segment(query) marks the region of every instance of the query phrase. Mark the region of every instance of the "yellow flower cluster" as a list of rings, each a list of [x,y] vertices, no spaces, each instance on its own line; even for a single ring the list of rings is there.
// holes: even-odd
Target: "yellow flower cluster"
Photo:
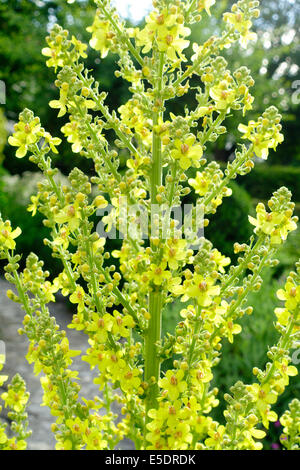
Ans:
[[[18,227],[14,230],[13,231],[9,220],[4,222],[0,219],[0,250],[5,249],[7,249],[14,250],[16,245],[15,239],[22,233],[21,229]]]
[[[228,23],[233,26],[236,31],[240,34],[240,43],[244,49],[247,47],[249,41],[254,41],[257,37],[256,33],[249,30],[252,26],[252,22],[249,18],[249,13],[244,11],[240,8],[238,4],[234,4],[232,8],[232,12],[230,13],[228,12],[224,14],[224,21]],[[257,18],[259,14],[259,10],[254,10],[251,15]],[[242,6],[242,2],[239,2],[241,6]],[[243,2],[244,4],[247,2]]]
[[[203,154],[203,150],[201,145],[197,144],[194,145],[196,138],[194,135],[189,135],[184,141],[180,140],[175,140],[174,145],[175,148],[171,151],[171,156],[174,160],[178,160],[180,166],[183,170],[187,170],[191,166],[198,168],[200,165],[200,161]]]
[[[128,126],[129,129],[133,129],[138,138],[142,141],[145,146],[149,148],[152,142],[152,133],[151,129],[152,125],[152,121],[146,118],[137,100],[129,100],[126,104],[122,105],[118,110],[122,119],[123,125]]]
[[[210,11],[211,5],[212,7],[215,3],[215,0],[198,0],[198,4],[197,7],[199,12],[201,12],[204,8],[209,16],[210,15],[211,15]]]
[[[155,43],[159,51],[165,53],[170,61],[175,62],[179,60],[177,59],[186,60],[182,52],[189,44],[190,41],[183,39],[190,34],[190,29],[183,26],[183,20],[182,15],[178,14],[176,7],[172,7],[170,10],[164,9],[159,12],[154,10],[146,19],[146,24],[145,28],[137,33],[137,45],[143,48],[142,50],[144,54],[148,53],[152,48]]]
[[[27,430],[28,423],[26,409],[29,398],[29,394],[26,390],[25,384],[22,378],[17,374],[8,386],[7,391],[1,394],[1,399],[3,400],[5,408],[9,408],[8,416],[11,422],[10,425],[11,430],[13,430],[15,435],[11,436],[12,432],[6,432],[7,425],[0,420],[0,450],[25,450],[27,447],[26,439],[30,436],[31,432]],[[5,361],[5,355],[1,354],[0,357],[0,372]],[[8,376],[0,375],[0,386],[7,381]],[[2,409],[0,405],[0,413]]]
[[[211,37],[202,45],[194,45],[192,63],[183,67],[190,29],[186,25],[200,20],[203,9],[209,14],[215,0],[195,0],[188,2],[156,0],[144,28],[126,28],[109,1],[95,0],[98,9],[94,22],[88,29],[92,36],[90,44],[104,58],[110,51],[119,55],[117,76],[129,81],[132,97],[115,112],[105,104],[106,94],[80,61],[86,57],[87,46],[56,25],[47,39],[48,47],[43,50],[48,66],[58,70],[56,84],[60,97],[50,102],[51,107],[58,110],[58,117],[69,116],[61,129],[73,152],[88,159],[95,169],[87,174],[75,167],[63,183],[52,166],[50,155],[60,142],[42,128],[39,120],[28,109],[23,112],[10,140],[20,159],[30,152],[30,161],[38,166],[44,176],[28,208],[33,215],[40,211],[50,235],[43,241],[61,262],[61,270],[53,280],[34,254],[28,255],[25,269],[20,269],[15,240],[22,232],[0,219],[0,257],[7,260],[6,279],[15,285],[18,294],[8,290],[8,298],[22,304],[25,312],[23,327],[19,332],[29,339],[27,359],[41,379],[43,401],[57,421],[51,426],[57,440],[56,449],[91,450],[114,449],[124,437],[133,441],[137,449],[187,450],[214,449],[261,450],[265,430],[278,417],[272,407],[297,371],[289,355],[299,339],[300,266],[288,278],[278,297],[286,303],[276,310],[279,343],[270,348],[265,370],[254,369],[255,383],[234,385],[224,397],[227,404],[222,424],[208,416],[219,403],[217,388],[213,386],[213,368],[220,362],[223,339],[232,343],[241,330],[240,318],[254,311],[247,303],[248,295],[262,287],[262,269],[275,264],[274,253],[296,226],[290,192],[285,188],[276,191],[266,207],[258,203],[256,217],[248,218],[255,229],[249,244],[235,244],[236,266],[197,232],[209,223],[207,216],[215,213],[225,197],[231,195],[230,181],[254,168],[254,156],[266,159],[282,140],[280,114],[271,106],[259,119],[238,127],[250,144],[240,146],[223,172],[218,163],[203,158],[209,145],[227,131],[223,123],[231,110],[239,110],[244,114],[252,108],[253,97],[249,91],[254,83],[246,66],[230,73],[226,60],[219,56],[220,51],[239,39],[244,46],[255,37],[249,30],[256,15],[257,0],[239,0],[225,16],[225,30],[221,37]],[[82,358],[96,374],[94,381],[101,393],[92,400],[81,399],[78,372],[72,368],[73,357],[82,353],[71,349],[66,333],[60,329],[48,308],[58,291],[68,298],[74,311],[68,327],[86,334],[89,345]],[[12,442],[7,438],[4,427],[0,424],[0,447],[25,448],[26,426],[22,417],[29,398],[21,381],[17,379],[2,397],[11,411],[20,432]],[[183,97],[191,89],[189,80],[194,74],[200,78],[195,82],[197,106],[194,110],[185,109],[184,115],[168,114],[170,99]],[[282,419],[287,449],[298,445],[298,407],[294,405]],[[161,336],[166,307],[180,300],[186,302],[174,331]],[[193,189],[197,197],[197,204],[181,222],[175,213]],[[109,253],[107,238],[119,236],[116,249]],[[196,236],[184,232],[189,223],[198,226]],[[95,216],[102,218],[96,230]],[[142,229],[144,215],[149,225]],[[0,376],[0,384],[7,378]]]
[[[295,399],[289,404],[289,410],[286,411],[280,419],[280,422],[284,428],[283,427],[283,432],[280,437],[280,441],[283,446],[288,450],[299,450],[300,446],[300,404],[299,400]]]
[[[243,133],[243,139],[248,139],[252,143],[254,154],[258,157],[266,160],[269,154],[269,149],[276,150],[277,146],[283,141],[283,136],[280,132],[281,128],[280,121],[280,116],[275,107],[269,107],[263,115],[258,121],[249,121],[248,125],[240,124],[238,127],[239,131]]]
[[[62,67],[65,65],[69,64],[73,61],[77,61],[80,57],[85,58],[87,57],[86,51],[88,46],[77,39],[73,36],[71,40],[67,40],[68,32],[56,25],[53,29],[50,34],[47,38],[48,47],[42,49],[42,54],[47,57],[50,57],[46,63],[48,67],[54,67],[55,71],[56,71],[58,67]],[[66,52],[69,48],[69,53]]]
[[[280,244],[286,239],[289,232],[296,230],[297,226],[296,224],[297,218],[292,216],[292,210],[288,208],[285,212],[281,212],[275,211],[267,212],[264,203],[259,203],[256,208],[256,219],[249,215],[249,220],[251,224],[255,226],[255,233],[263,232],[265,234],[270,236],[271,244],[275,245]]]
[[[205,277],[200,274],[195,274],[191,276],[190,273],[187,273],[187,278],[182,285],[174,287],[173,293],[177,295],[182,295],[181,301],[184,302],[191,298],[196,300],[197,304],[203,307],[206,307],[212,304],[214,297],[219,295],[220,291],[220,287],[217,285],[215,285],[215,279],[211,277]]]
[[[14,132],[13,136],[10,136],[8,140],[9,144],[18,148],[16,155],[19,158],[23,158],[27,153],[30,145],[35,144],[40,138],[40,130],[41,128],[38,117],[29,122],[25,122],[21,119],[14,127]]]
[[[92,38],[90,41],[90,46],[97,51],[100,51],[101,58],[105,58],[110,50],[112,44],[112,40],[114,36],[113,32],[111,30],[110,22],[101,20],[98,16],[96,16],[92,26],[88,27],[87,30],[88,32],[92,33]]]
[[[53,137],[41,127],[39,118],[35,117],[31,111],[26,109],[19,115],[19,122],[14,127],[14,131],[13,135],[9,137],[8,141],[11,146],[18,147],[16,153],[16,157],[21,158],[25,157],[29,151],[33,152],[34,146],[39,143],[43,139],[44,141],[42,147],[44,150],[48,145],[53,153],[58,153],[56,147],[61,144],[61,139]]]

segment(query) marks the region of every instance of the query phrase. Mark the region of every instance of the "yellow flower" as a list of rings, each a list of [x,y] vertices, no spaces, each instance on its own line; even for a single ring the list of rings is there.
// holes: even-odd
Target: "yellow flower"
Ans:
[[[131,394],[138,389],[141,383],[140,374],[140,370],[138,369],[130,369],[128,366],[124,371],[123,369],[120,379],[120,386],[124,393],[125,392]]]
[[[250,216],[249,217],[250,223],[256,227],[254,231],[256,233],[260,230],[264,233],[271,236],[270,237],[271,244],[276,245],[280,244],[286,239],[289,232],[296,230],[297,226],[296,222],[292,218],[285,215],[281,213],[275,211],[268,213],[265,209],[265,204],[259,203],[256,208],[257,215],[256,219]]]
[[[189,431],[191,431],[190,427],[187,423],[181,422],[177,422],[175,425],[168,429],[167,430],[168,433],[172,435],[168,437],[168,444],[170,449],[179,449],[183,450],[188,448],[188,444],[191,444],[193,439],[193,434]]]
[[[35,216],[37,211],[39,200],[39,196],[33,196],[35,195],[31,196],[31,204],[28,206],[27,211],[32,212],[32,216]]]
[[[175,26],[172,29],[162,28],[157,37],[158,48],[160,52],[165,52],[170,60],[174,62],[178,60],[178,57],[185,61],[185,58],[182,53],[183,49],[187,48],[189,45],[189,41],[184,39],[179,35],[186,36],[190,34],[189,28]]]
[[[163,407],[164,407],[160,414],[163,419],[166,423],[166,425],[170,428],[174,428],[179,421],[180,423],[180,420],[184,419],[184,411],[182,407],[182,400],[176,400],[173,402],[163,402]]]
[[[11,226],[9,221],[3,222],[0,219],[0,248],[2,247],[7,248],[13,250],[15,249],[16,243],[14,240],[22,233],[21,229],[18,227],[14,230],[12,230]]]
[[[257,122],[252,120],[248,122],[248,125],[241,124],[237,127],[239,131],[244,134],[243,139],[247,139],[251,141],[253,145],[253,151],[257,157],[261,158],[265,160],[267,159],[269,153],[269,149],[273,149],[276,150],[278,144],[284,140],[283,135],[280,133],[278,125],[274,125],[267,117],[268,113],[270,113],[271,107],[263,115],[264,119],[260,118]]]
[[[197,365],[197,369],[193,369],[191,372],[192,383],[196,388],[200,388],[201,392],[203,389],[203,384],[210,382],[213,378],[213,375],[211,371],[211,367],[208,361],[202,361]]]
[[[243,116],[245,116],[246,112],[247,111],[252,109],[252,104],[254,101],[254,97],[249,93],[249,89],[247,87],[243,97],[242,102],[244,106],[243,107]]]
[[[58,288],[56,289],[61,289],[61,292],[63,296],[67,296],[70,292],[72,287],[71,286],[70,281],[66,273],[63,270],[58,276],[58,277],[53,280],[53,284]]]
[[[203,196],[207,193],[209,188],[211,184],[211,180],[208,176],[205,171],[201,172],[197,171],[196,176],[195,178],[189,178],[188,182],[195,190],[196,194]]]
[[[263,426],[267,429],[269,428],[269,422],[276,422],[278,419],[278,417],[276,413],[268,408],[264,411],[261,411],[261,415],[262,421]]]
[[[54,67],[56,72],[57,67],[62,67],[64,66],[64,62],[61,49],[61,45],[59,44],[54,43],[50,42],[50,47],[43,48],[42,50],[42,54],[47,57],[51,57],[46,62],[47,67]]]
[[[29,146],[35,144],[40,138],[40,133],[41,127],[38,118],[34,118],[29,122],[25,122],[21,120],[13,127],[15,131],[13,135],[9,137],[8,141],[10,145],[18,147],[16,154],[16,158],[23,158],[27,153],[29,149]]]
[[[79,225],[81,217],[80,211],[78,208],[76,202],[75,204],[64,207],[59,213],[54,216],[54,219],[56,223],[61,224],[68,223],[69,229],[73,232]]]
[[[225,273],[224,267],[229,265],[231,261],[232,260],[228,257],[226,257],[220,253],[217,249],[213,249],[210,258],[216,263],[218,271],[223,274]]]
[[[122,121],[124,125],[124,130],[127,134],[131,133],[130,129],[134,129],[134,130],[142,140],[144,145],[149,147],[152,142],[152,135],[151,131],[152,121],[147,118],[144,113],[139,104],[136,100],[130,99],[124,105],[120,106],[118,110],[120,114]],[[135,165],[137,166],[139,160],[127,160],[127,166],[136,170]],[[128,126],[125,129],[125,125]]]
[[[280,244],[287,239],[288,233],[297,229],[297,225],[295,221],[289,217],[284,216],[284,218],[282,222],[273,233],[271,238],[271,242],[274,244]]]
[[[8,407],[12,409],[17,412],[21,412],[23,410],[29,399],[29,393],[26,392],[25,386],[21,386],[23,387],[18,387],[18,391],[15,387],[8,388],[10,389],[6,392],[2,393],[1,397],[2,399],[5,403],[5,407]]]
[[[41,284],[40,288],[44,296],[46,303],[53,302],[55,302],[55,298],[53,294],[57,292],[58,290],[58,286],[53,284],[50,283],[52,282],[47,281],[42,284]]]
[[[108,332],[110,332],[112,328],[113,324],[113,320],[112,315],[106,313],[103,317],[99,317],[98,313],[93,313],[92,316],[92,321],[89,325],[87,329],[87,331],[95,332],[95,339],[100,343],[105,343],[108,337]]]
[[[64,248],[62,249],[67,249],[69,245],[69,236],[70,232],[68,228],[64,226],[59,231],[58,236],[52,241],[53,245],[57,246],[61,246]]]
[[[196,299],[198,304],[203,307],[209,306],[213,301],[213,297],[219,295],[220,291],[220,287],[215,285],[215,280],[209,277],[206,278],[199,274],[194,274],[193,278],[188,280],[184,281],[183,285],[174,287],[175,293],[179,294],[183,294],[181,301],[185,302],[190,298]]]
[[[104,247],[106,242],[106,238],[102,237],[95,242],[93,242],[93,253],[96,254],[100,249],[100,248]],[[105,206],[103,205],[102,207],[106,207],[107,203],[105,200]]]
[[[256,219],[250,216],[249,215],[249,219],[250,223],[256,227],[255,231],[260,230],[267,235],[271,235],[274,230],[284,219],[284,215],[278,212],[274,212],[268,213],[265,209],[265,204],[259,203],[256,208],[257,215]]]
[[[158,380],[158,385],[168,392],[168,395],[171,400],[174,401],[185,391],[187,387],[187,383],[183,380],[184,376],[184,373],[181,369],[177,371],[171,370],[167,371],[164,378]]]
[[[195,135],[189,135],[184,142],[178,139],[174,141],[175,149],[171,150],[171,155],[173,159],[178,160],[181,168],[185,170],[189,168],[192,165],[198,167],[200,166],[199,162],[203,154],[203,150],[200,144],[193,145],[196,139]]]
[[[248,387],[249,392],[252,394],[256,403],[256,406],[260,413],[262,414],[267,410],[269,409],[269,404],[273,404],[276,403],[278,395],[271,388],[269,384],[260,385],[256,383],[249,386]]]
[[[79,56],[83,58],[87,58],[87,56],[86,51],[88,46],[87,45],[83,43],[74,36],[72,36],[72,40],[71,41],[74,46],[75,50],[78,52]]]
[[[146,19],[146,24],[145,28],[137,33],[137,40],[136,42],[138,46],[143,47],[142,52],[146,54],[149,52],[155,40],[157,42],[158,50],[161,52],[165,52],[168,58],[173,62],[178,61],[178,57],[185,61],[182,51],[189,45],[189,41],[182,39],[190,34],[190,29],[183,26],[183,25],[176,22],[176,16],[169,13],[166,8],[159,13],[157,11],[153,11]]]
[[[163,262],[159,265],[154,264],[150,265],[150,271],[147,272],[148,275],[150,280],[156,285],[160,285],[167,279],[171,278],[171,272],[166,270],[167,264],[166,262]]]
[[[280,325],[287,326],[288,323],[290,318],[290,313],[288,309],[284,308],[275,308],[274,312],[277,317],[278,322]]]
[[[270,143],[268,140],[264,140],[264,135],[254,134],[250,136],[249,132],[251,123],[250,122],[248,126],[241,124],[238,126],[238,130],[243,133],[246,134],[241,138],[248,138],[253,144],[253,150],[256,156],[265,160],[267,159],[269,153]]]
[[[229,342],[232,343],[233,343],[234,339],[233,340],[233,335],[239,334],[242,330],[242,327],[238,324],[234,324],[232,320],[227,320],[223,326],[225,331],[224,332],[227,337]]]
[[[281,300],[285,301],[285,305],[286,309],[291,310],[295,310],[300,303],[300,286],[295,285],[293,282],[287,281],[284,289],[279,289],[277,292],[277,297]]]
[[[112,333],[119,336],[124,337],[124,338],[129,336],[130,334],[130,329],[134,328],[135,323],[133,319],[130,315],[121,315],[116,309],[113,313],[112,322],[113,320],[112,329]]]
[[[139,47],[143,47],[142,52],[145,54],[149,52],[153,44],[156,35],[161,36],[164,31],[169,27],[173,27],[176,21],[176,16],[168,13],[167,9],[163,9],[159,14],[157,11],[152,11],[149,16],[146,17],[146,25],[144,29],[137,32],[137,38],[136,42]]]
[[[85,293],[82,287],[81,286],[77,286],[75,291],[73,293],[69,298],[70,302],[74,304],[78,304],[78,312],[82,312],[84,310],[85,306]]]
[[[108,54],[109,50],[111,46],[111,40],[114,34],[110,32],[110,25],[108,21],[101,20],[96,16],[92,26],[88,27],[87,30],[88,32],[92,33],[92,37],[89,43],[92,48],[97,51],[100,51],[101,58],[105,58]]]
[[[249,41],[256,40],[256,33],[250,31],[252,24],[251,20],[246,20],[243,12],[239,10],[237,12],[233,13],[226,12],[224,15],[224,20],[229,23],[233,25],[240,34],[240,43],[244,49],[246,48]]]
[[[227,80],[223,80],[217,85],[213,86],[210,90],[210,94],[211,98],[215,101],[215,106],[217,110],[224,110],[230,107],[230,106],[234,101],[236,97],[236,92],[231,87],[230,89],[230,85]]]
[[[79,122],[75,121],[72,117],[70,119],[71,121],[61,128],[62,133],[67,137],[67,141],[72,144],[72,150],[74,153],[78,153],[82,150],[83,146],[82,146],[78,129],[79,127]]]
[[[67,111],[68,94],[69,88],[69,84],[65,82],[65,83],[62,84],[60,91],[60,99],[58,100],[54,100],[50,101],[49,106],[54,109],[58,109],[60,110],[58,116],[59,117],[61,117],[65,115]]]
[[[219,425],[216,429],[210,429],[208,430],[208,434],[210,437],[205,440],[205,445],[215,450],[219,450],[221,449],[221,445],[225,432],[225,428],[223,425]]]
[[[210,7],[214,5],[215,4],[215,0],[198,0],[198,11],[201,12],[204,8],[209,16],[211,15],[210,11]]]
[[[126,362],[123,358],[123,352],[120,350],[117,351],[109,351],[108,354],[108,358],[107,369],[111,375],[113,381],[119,381],[121,377],[124,369],[125,370],[127,366]]]
[[[164,249],[164,255],[163,257],[165,261],[167,261],[169,268],[173,270],[177,270],[179,265],[179,262],[185,260],[187,256],[186,246],[187,244],[186,240],[182,239],[171,239],[167,240],[166,245]]]
[[[60,145],[61,141],[62,143],[61,139],[56,137],[52,137],[50,133],[48,132],[44,132],[43,136],[45,140],[46,144],[48,144],[53,153],[58,153],[58,151],[56,148],[56,146]]]
[[[298,375],[298,371],[297,367],[290,365],[287,359],[283,358],[279,363],[279,361],[275,361],[275,365],[276,369],[280,372],[282,378],[283,384],[283,386],[287,386],[289,383],[289,376],[293,377],[297,375]]]

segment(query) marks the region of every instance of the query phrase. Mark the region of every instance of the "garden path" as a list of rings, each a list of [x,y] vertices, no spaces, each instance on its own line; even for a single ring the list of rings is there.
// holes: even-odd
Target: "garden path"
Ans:
[[[33,450],[49,450],[54,449],[55,441],[50,429],[51,424],[55,421],[47,407],[41,407],[42,399],[42,391],[38,377],[34,376],[33,371],[33,365],[29,365],[25,358],[28,346],[28,341],[25,336],[21,336],[16,332],[22,326],[22,322],[24,314],[19,306],[7,298],[6,291],[12,286],[6,281],[0,278],[0,340],[4,341],[6,352],[6,363],[2,372],[11,377],[19,372],[26,382],[28,391],[30,392],[30,404],[28,408],[29,420],[29,424],[32,434],[28,441],[28,449]],[[58,297],[58,301],[54,304],[50,304],[50,310],[52,315],[56,317],[56,320],[59,326],[66,331],[72,349],[85,351],[88,345],[86,335],[77,331],[66,328],[71,319],[71,313],[64,301],[63,297]],[[93,398],[98,393],[98,388],[93,382],[94,373],[90,371],[89,365],[81,360],[79,356],[74,358],[73,368],[79,371],[81,390],[82,395],[88,399]],[[132,442],[125,440],[118,446],[123,449],[128,449],[132,448]]]

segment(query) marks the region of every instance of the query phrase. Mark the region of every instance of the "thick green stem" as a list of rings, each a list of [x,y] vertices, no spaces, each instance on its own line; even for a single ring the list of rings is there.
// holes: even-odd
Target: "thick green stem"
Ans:
[[[149,385],[146,401],[146,423],[148,419],[147,415],[149,410],[157,407],[158,380],[160,375],[160,359],[158,356],[156,343],[161,339],[162,307],[162,291],[159,286],[149,293],[149,311],[150,317],[149,324],[145,339],[145,380]],[[151,181],[151,209],[157,202],[156,197],[158,193],[157,189],[162,183],[162,145],[160,136],[153,132],[153,155]],[[163,74],[164,54],[160,52],[156,89],[158,101],[160,99],[163,83]],[[153,112],[153,126],[157,125],[159,121],[163,116],[163,103],[161,103],[161,110]],[[152,242],[151,247],[154,254],[158,249]]]
[[[161,328],[162,320],[161,316],[162,308],[162,294],[160,290],[151,292],[149,299],[149,307],[151,318],[149,322],[149,326],[145,343],[145,380],[149,383],[149,387],[146,402],[146,409],[147,413],[151,408],[156,408],[157,404],[156,397],[157,399],[158,387],[157,383],[160,373],[160,362],[157,352],[156,342],[161,338]]]

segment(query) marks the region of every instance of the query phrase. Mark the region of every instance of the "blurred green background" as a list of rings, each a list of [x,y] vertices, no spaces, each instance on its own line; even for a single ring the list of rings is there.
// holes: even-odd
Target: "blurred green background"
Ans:
[[[300,115],[300,80],[299,59],[300,3],[296,0],[262,0],[260,19],[256,21],[253,29],[258,33],[258,40],[245,51],[237,45],[224,53],[231,71],[245,64],[250,69],[257,85],[251,90],[255,97],[253,109],[245,119],[236,111],[227,122],[229,132],[208,148],[207,157],[224,165],[231,159],[240,136],[237,130],[239,122],[257,118],[270,104],[276,105],[283,117],[284,143],[271,153],[267,162],[258,161],[255,168],[249,175],[239,178],[232,183],[233,196],[225,200],[206,230],[206,235],[220,251],[234,259],[232,247],[234,242],[248,242],[252,230],[248,222],[248,214],[253,212],[258,199],[266,203],[274,190],[283,185],[292,191],[297,213],[300,214],[300,129],[298,124]],[[20,112],[25,107],[32,109],[52,135],[61,136],[60,129],[64,123],[64,119],[56,120],[57,112],[48,106],[49,100],[56,99],[57,91],[54,85],[55,74],[46,67],[41,51],[45,44],[45,36],[56,21],[86,43],[90,40],[85,28],[92,23],[95,8],[93,0],[82,0],[69,5],[65,0],[0,0],[0,79],[6,86],[6,103],[0,106],[0,210],[4,219],[9,218],[14,226],[20,226],[23,233],[18,242],[19,250],[26,256],[33,248],[54,274],[59,268],[42,241],[47,232],[42,223],[42,217],[37,215],[33,218],[25,209],[40,177],[33,165],[27,159],[17,160],[14,155],[14,149],[6,145],[7,137],[11,132]],[[223,348],[223,360],[216,370],[215,380],[223,394],[237,380],[252,381],[252,366],[264,367],[267,347],[276,341],[277,334],[272,326],[275,318],[273,312],[277,304],[276,291],[300,256],[299,231],[293,234],[279,253],[280,264],[277,268],[264,273],[264,288],[248,301],[254,308],[254,315],[243,320],[243,331],[235,340],[233,345],[226,343]],[[90,49],[86,62],[87,68],[92,69],[103,90],[110,92],[108,103],[111,109],[116,109],[129,98],[128,85],[114,75],[116,56],[110,55],[104,60],[100,60],[99,54]],[[202,22],[192,27],[192,42],[200,43],[220,30],[222,13],[235,2],[228,0],[218,0],[213,8],[214,17],[203,14]],[[92,175],[92,167],[90,162],[72,154],[69,144],[63,143],[59,155],[54,162],[64,176],[75,166]],[[300,386],[298,378],[293,378],[291,386],[280,400],[276,411],[281,412],[293,396],[300,398]],[[171,331],[178,319],[180,305],[176,304],[165,313],[164,324],[165,331]],[[177,114],[183,110],[183,101],[175,101],[170,108]],[[184,105],[193,107],[195,103],[192,91],[184,100]],[[273,443],[277,442],[278,430],[274,425],[271,432]],[[196,78],[191,81],[191,85],[198,85]]]

